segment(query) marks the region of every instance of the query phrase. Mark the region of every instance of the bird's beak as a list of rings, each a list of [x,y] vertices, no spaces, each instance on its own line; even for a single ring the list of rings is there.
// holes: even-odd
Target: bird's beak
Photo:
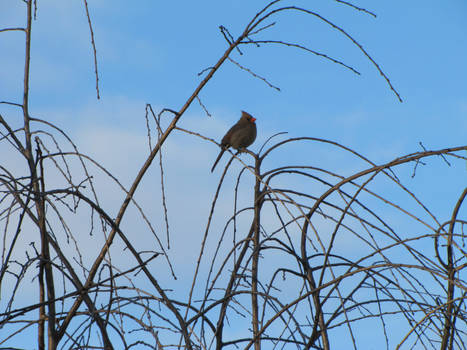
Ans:
[[[256,121],[256,118],[253,117],[249,120],[253,123]]]

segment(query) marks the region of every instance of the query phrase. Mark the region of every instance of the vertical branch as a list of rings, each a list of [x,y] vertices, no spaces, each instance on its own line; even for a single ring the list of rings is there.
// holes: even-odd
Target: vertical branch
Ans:
[[[454,265],[453,242],[453,233],[455,224],[460,207],[467,195],[467,187],[466,187],[457,202],[452,215],[447,238],[447,261],[446,272],[448,276],[448,287],[447,292],[445,318],[442,340],[440,349],[444,350],[448,349],[448,344],[453,342],[449,342],[449,338],[454,337],[453,327],[454,327],[453,311],[454,305],[453,298],[454,300],[454,289],[455,285],[454,281],[456,269]]]
[[[262,181],[261,177],[259,175],[260,161],[259,157],[256,157],[255,166],[255,173],[254,202],[253,243],[252,272],[251,299],[252,297],[252,326],[255,350],[261,350],[261,343],[259,335],[258,301],[258,271],[260,247],[259,230],[260,232],[260,211],[263,200],[260,198],[264,198],[260,190],[260,185]]]
[[[34,198],[36,209],[40,214],[40,198],[38,191],[37,175],[32,152],[29,109],[29,84],[30,62],[31,39],[32,23],[32,0],[27,1],[27,25],[25,31],[26,35],[25,50],[24,76],[23,83],[23,102],[22,106],[23,112],[23,118],[25,138],[25,144],[24,155],[28,163],[31,179],[31,186],[30,190],[35,193]],[[42,251],[40,255],[39,276],[38,275],[39,287],[39,302],[44,304],[45,300],[44,267],[45,258],[43,249],[46,244],[43,239],[43,235],[41,231],[41,237]],[[38,336],[38,349],[45,349],[45,323],[46,315],[45,306],[40,306],[39,311]]]
[[[36,164],[32,151],[29,108],[29,84],[30,62],[32,19],[32,0],[27,1],[27,18],[26,37],[25,60],[24,75],[23,98],[23,112],[25,139],[25,146],[24,155],[27,160],[29,168],[31,184],[30,189],[34,194],[34,201],[38,220],[37,224],[40,232],[41,246],[39,276],[39,297],[41,302],[45,302],[45,289],[47,289],[48,311],[47,317],[45,315],[45,309],[41,307],[38,312],[40,318],[38,336],[38,348],[45,348],[45,341],[44,320],[47,318],[48,322],[48,349],[56,349],[55,312],[55,295],[52,268],[50,258],[45,219],[45,203],[43,195],[44,185],[42,162],[41,163],[41,176],[40,181],[37,173]],[[45,274],[46,285],[44,285],[43,278]],[[38,148],[38,156],[40,159],[40,148]]]
[[[313,277],[312,273],[307,264],[306,272],[306,278],[312,289],[312,297],[316,312],[314,322],[312,335],[310,337],[306,349],[312,348],[314,343],[318,337],[318,334],[320,334],[323,344],[323,349],[328,350],[330,349],[329,340],[327,333],[326,326],[324,319],[320,298],[319,291],[316,287],[316,283]],[[317,331],[318,327],[320,331]]]
[[[41,238],[41,259],[40,257],[41,275],[45,272],[46,285],[47,289],[48,313],[47,317],[48,319],[48,325],[49,349],[55,349],[57,345],[56,326],[55,292],[51,260],[50,255],[48,235],[46,228],[45,211],[45,198],[43,194],[45,193],[45,186],[44,175],[43,160],[39,144],[37,144],[37,159],[39,160],[40,172],[40,178],[38,179],[40,183],[39,192],[37,196],[36,206],[38,218],[38,222]]]
[[[323,350],[329,350],[330,348],[329,341],[327,333],[320,301],[319,291],[316,287],[316,283],[313,276],[311,268],[307,259],[306,246],[306,237],[309,224],[311,217],[313,213],[311,212],[306,215],[303,226],[301,243],[302,263],[305,272],[306,278],[311,288],[311,292],[313,301],[315,308],[315,313],[314,328],[307,345],[307,349],[311,348],[313,344],[317,337],[317,331],[318,325],[323,344]]]
[[[308,262],[308,257],[306,251],[306,239],[308,228],[313,213],[312,209],[305,217],[303,225],[301,243],[302,264],[305,272],[306,279],[310,285],[313,302],[316,311],[314,323],[313,330],[307,345],[308,350],[313,344],[317,337],[317,329],[319,325],[319,328],[324,350],[329,350],[329,340],[323,315],[323,312],[321,308],[321,303],[319,295],[319,289],[316,288],[316,282],[315,282],[310,264]]]
[[[97,99],[100,99],[99,86],[98,66],[97,61],[97,54],[95,45],[94,36],[91,19],[90,18],[87,2],[86,0],[83,0],[85,6],[86,14],[88,21],[91,37],[91,42],[93,50],[94,61],[94,65],[96,82],[96,87]]]
[[[170,232],[169,227],[168,214],[166,194],[164,176],[165,178],[163,164],[162,147],[159,153],[159,164],[160,170],[161,188],[162,200],[162,204],[164,211],[164,216],[166,227],[166,232],[167,248],[170,249]],[[156,119],[155,118],[158,128],[157,127],[158,137],[158,142],[162,134],[161,121],[160,122],[161,115],[160,113]],[[152,114],[152,107],[150,106]]]
[[[39,302],[41,305],[39,308],[38,336],[38,350],[45,350],[45,321],[46,317],[45,304],[45,297],[44,274],[44,267],[41,261],[39,263],[39,272],[38,276],[39,290]]]
[[[29,89],[29,80],[30,58],[30,46],[32,23],[32,0],[29,0],[27,4],[27,26],[25,31],[26,33],[25,63],[24,69],[23,92],[23,106],[22,104],[23,112],[24,123],[25,141],[25,155],[28,161],[30,167],[34,165],[32,160],[30,128],[30,120],[28,111]]]

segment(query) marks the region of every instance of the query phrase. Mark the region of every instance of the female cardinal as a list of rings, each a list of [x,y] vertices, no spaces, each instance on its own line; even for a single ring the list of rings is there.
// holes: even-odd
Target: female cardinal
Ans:
[[[211,172],[212,172],[225,151],[230,147],[240,150],[245,148],[249,146],[255,141],[257,132],[255,123],[256,119],[247,112],[242,111],[242,115],[238,122],[234,125],[229,130],[222,139],[221,144],[221,150],[217,158],[212,167]]]

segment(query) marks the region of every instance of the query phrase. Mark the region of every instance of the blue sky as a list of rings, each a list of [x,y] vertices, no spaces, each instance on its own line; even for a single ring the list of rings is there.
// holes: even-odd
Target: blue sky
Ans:
[[[268,137],[279,132],[288,132],[289,137],[308,136],[334,140],[358,151],[379,164],[412,152],[421,151],[420,142],[428,149],[465,145],[467,140],[467,4],[464,0],[441,1],[359,1],[354,3],[377,14],[376,18],[330,0],[293,2],[317,12],[343,28],[357,40],[381,67],[403,99],[401,104],[378,71],[359,49],[340,33],[316,18],[295,13],[283,14],[271,20],[278,22],[260,38],[297,42],[344,62],[359,71],[361,75],[309,53],[281,46],[241,47],[243,55],[235,54],[231,57],[280,88],[279,92],[227,61],[201,93],[200,98],[212,116],[208,118],[196,100],[178,124],[219,141],[225,132],[238,118],[242,109],[257,117],[258,137],[251,149],[256,152]],[[94,68],[88,25],[82,1],[38,0],[37,20],[33,24],[32,64],[30,110],[32,115],[52,121],[68,132],[80,149],[117,174],[125,186],[129,186],[148,153],[146,123],[144,116],[146,103],[150,103],[156,111],[166,108],[178,110],[202,79],[198,73],[216,63],[226,49],[226,43],[218,27],[223,24],[235,38],[266,1],[139,1],[136,5],[121,1],[88,1],[96,42],[101,100],[96,99]],[[197,250],[190,251],[184,244],[199,246],[209,207],[225,158],[213,175],[209,171],[218,151],[217,145],[178,133],[167,142],[164,154],[171,219],[173,249],[197,256]],[[406,167],[401,174],[445,220],[465,183],[465,167],[448,167],[439,157],[428,160],[428,166],[419,168],[415,182],[410,179],[412,168]],[[23,32],[7,32],[0,35],[0,101],[21,102],[23,59]],[[298,147],[279,155],[274,161],[297,164],[314,163],[336,169],[347,175],[363,167],[361,163],[317,147],[315,151]],[[154,163],[136,195],[158,226],[162,219],[159,203],[159,171]],[[24,3],[14,0],[0,0],[0,24],[2,28],[19,26],[24,24]],[[97,175],[103,200],[113,214],[124,197]],[[10,106],[0,105],[0,113],[13,124],[22,122],[19,113]],[[172,254],[180,276],[191,279],[193,266],[184,266],[180,254]],[[216,225],[223,227],[223,216],[231,212],[228,192],[225,202],[220,204]],[[188,227],[197,227],[190,237],[180,235]],[[183,222],[177,220],[177,213],[185,213]],[[197,199],[197,205],[185,198]],[[128,218],[128,227],[135,224]]]
[[[244,47],[245,55],[232,57],[281,88],[281,93],[269,88],[228,62],[201,94],[202,101],[214,117],[227,126],[233,123],[241,108],[258,117],[259,128],[270,132],[304,130],[310,135],[342,141],[361,150],[369,149],[407,151],[416,150],[418,141],[424,141],[429,148],[461,143],[466,126],[466,65],[467,30],[464,24],[467,5],[462,0],[447,3],[414,1],[404,2],[362,1],[357,4],[377,14],[377,19],[331,1],[317,1],[313,8],[346,30],[362,44],[383,69],[405,101],[400,104],[370,62],[341,34],[316,19],[293,13],[276,20],[277,24],[264,38],[299,42],[347,63],[361,72],[361,77],[320,58],[297,50],[274,46],[258,48]],[[214,63],[226,47],[217,26],[225,25],[235,37],[259,7],[259,3],[218,2],[190,3],[144,1],[129,9],[124,2],[102,2],[90,4],[97,47],[102,101],[95,101],[93,62],[85,13],[80,2],[42,1],[38,9],[38,19],[35,23],[32,64],[32,101],[37,111],[64,110],[71,108],[78,111],[98,105],[105,106],[109,100],[121,99],[122,108],[128,105],[150,103],[157,107],[179,108],[199,81],[198,72]],[[14,54],[3,56],[4,65],[12,68],[2,72],[1,92],[5,99],[18,100],[21,86],[17,77],[24,65],[17,59],[23,47],[12,44],[22,33],[3,34],[1,46]],[[10,24],[21,23],[21,14],[15,1],[5,0],[1,15],[2,23]],[[113,110],[112,125],[144,125],[136,110],[130,116]],[[87,123],[108,125],[107,117],[100,114],[73,118],[62,116],[64,123],[77,123],[82,126]],[[200,117],[204,114],[195,104],[189,112]]]

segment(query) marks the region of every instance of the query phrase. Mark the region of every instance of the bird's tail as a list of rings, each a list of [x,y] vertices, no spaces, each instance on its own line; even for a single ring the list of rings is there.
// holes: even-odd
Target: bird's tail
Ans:
[[[211,173],[213,172],[217,164],[221,158],[223,154],[225,151],[225,150],[223,147],[219,154],[213,165],[211,169]]]

